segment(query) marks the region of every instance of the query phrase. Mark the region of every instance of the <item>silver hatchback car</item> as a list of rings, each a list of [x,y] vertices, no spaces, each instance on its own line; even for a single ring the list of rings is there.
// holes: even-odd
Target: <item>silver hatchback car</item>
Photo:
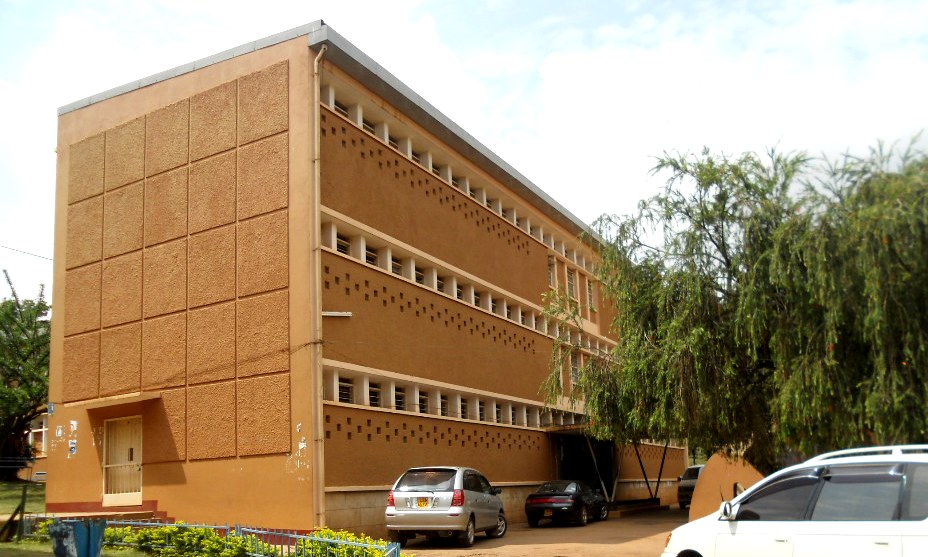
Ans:
[[[389,494],[385,513],[386,525],[390,538],[403,545],[418,534],[430,536],[455,537],[461,546],[470,547],[477,531],[484,531],[488,537],[497,538],[504,536],[508,527],[501,500],[498,496],[501,490],[491,486],[488,480],[477,470],[464,467],[434,466],[409,469],[397,480]]]

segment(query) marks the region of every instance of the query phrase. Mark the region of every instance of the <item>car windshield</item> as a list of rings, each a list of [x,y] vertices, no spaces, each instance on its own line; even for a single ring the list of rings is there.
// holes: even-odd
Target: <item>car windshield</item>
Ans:
[[[702,467],[691,467],[686,469],[682,476],[682,479],[687,480],[697,479],[701,471]]]
[[[400,480],[397,485],[396,489],[402,491],[452,491],[454,486],[455,470],[447,469],[419,469],[407,471]]]
[[[544,484],[538,488],[537,493],[560,493],[564,492],[571,493],[577,491],[576,483],[570,482],[550,482]]]

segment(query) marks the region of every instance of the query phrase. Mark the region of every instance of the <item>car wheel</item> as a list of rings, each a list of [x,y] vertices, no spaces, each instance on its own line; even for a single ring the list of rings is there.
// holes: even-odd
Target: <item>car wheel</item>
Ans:
[[[493,538],[500,538],[504,536],[508,528],[508,524],[506,518],[501,512],[498,516],[498,520],[496,528],[487,531],[486,533],[488,537]]]
[[[598,520],[603,521],[607,519],[609,515],[609,510],[608,506],[604,503],[601,508],[598,518]]]
[[[405,547],[409,538],[408,534],[404,532],[395,530],[389,530],[388,533],[388,539],[393,542],[400,544],[401,547]]]
[[[579,525],[584,526],[588,525],[589,519],[589,515],[586,507],[582,505],[578,520]]]
[[[528,524],[530,528],[535,528],[539,526],[540,520],[538,517],[533,516],[529,516],[527,518],[528,520]]]
[[[473,517],[471,517],[468,522],[466,528],[458,533],[458,544],[462,547],[470,547],[473,545],[475,534],[475,526]]]

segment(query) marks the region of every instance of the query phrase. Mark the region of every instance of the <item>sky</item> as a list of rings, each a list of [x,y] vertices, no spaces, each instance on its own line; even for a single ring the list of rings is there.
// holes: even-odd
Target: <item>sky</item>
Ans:
[[[381,0],[366,2],[191,0],[0,0],[0,268],[8,271],[20,296],[34,299],[43,283],[51,300],[54,221],[57,108],[86,97],[251,41],[321,19],[587,224],[602,214],[632,214],[639,201],[657,193],[667,178],[650,172],[663,153],[699,153],[705,148],[728,155],[776,150],[834,157],[847,153],[864,154],[879,141],[906,144],[927,126],[928,109],[928,0],[721,1]],[[10,297],[9,289],[0,278],[0,298]]]

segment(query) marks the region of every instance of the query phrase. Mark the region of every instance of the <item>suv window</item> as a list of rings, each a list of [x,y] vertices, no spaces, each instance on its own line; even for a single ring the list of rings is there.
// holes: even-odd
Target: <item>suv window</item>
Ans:
[[[907,487],[903,502],[901,516],[901,520],[923,520],[928,518],[928,465],[920,464],[910,464],[906,476],[906,481]]]
[[[738,511],[737,520],[793,521],[802,520],[807,510],[810,498],[814,492],[819,480],[818,475],[812,475],[815,471],[805,470],[799,475],[782,478],[763,488],[741,504]]]
[[[881,465],[877,466],[857,466],[835,467],[828,470],[823,477],[823,486],[810,519],[819,521],[889,521],[895,518],[902,487],[901,465]]]
[[[453,490],[456,471],[452,469],[422,469],[407,471],[398,483],[396,489],[402,491],[449,491]]]
[[[463,486],[465,490],[476,492],[483,492],[483,488],[481,484],[479,476],[473,472],[466,472],[464,476]]]
[[[698,478],[702,469],[702,466],[696,466],[692,467],[688,467],[681,476],[681,480],[694,480]]]

